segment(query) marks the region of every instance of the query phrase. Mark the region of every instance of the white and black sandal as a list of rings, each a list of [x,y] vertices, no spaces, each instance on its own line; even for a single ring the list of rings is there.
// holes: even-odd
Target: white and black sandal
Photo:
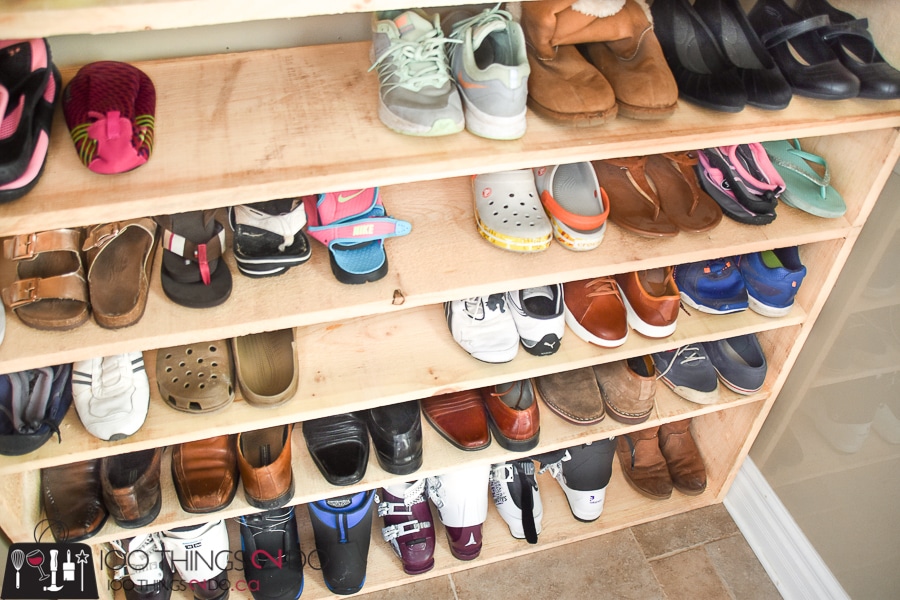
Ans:
[[[233,240],[234,254],[238,268],[243,275],[255,278],[275,276],[285,273],[289,268],[305,263],[311,257],[311,248],[307,237],[302,230],[307,224],[307,217],[300,198],[286,198],[276,200],[236,206],[229,208],[229,222],[234,233]]]

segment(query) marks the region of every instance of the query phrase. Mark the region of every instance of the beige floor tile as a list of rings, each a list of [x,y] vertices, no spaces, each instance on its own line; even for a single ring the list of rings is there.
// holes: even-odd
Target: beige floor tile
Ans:
[[[717,504],[633,527],[632,530],[645,555],[649,559],[667,555],[672,552],[692,547],[727,537],[739,532],[736,525],[722,504]]]
[[[652,569],[668,600],[691,600],[695,599],[712,600],[732,600],[724,584],[717,574],[709,557],[703,547],[698,547],[693,549],[687,550],[650,562]]]
[[[572,598],[590,598],[594,600],[649,600],[665,598],[639,547],[628,529],[583,541],[458,573],[452,575],[459,600],[474,600],[486,598],[493,600],[560,600]]]
[[[455,600],[454,594],[450,580],[447,576],[440,576],[366,594],[361,597],[367,600],[420,600],[424,598],[431,600]]]
[[[782,597],[742,535],[735,535],[730,537],[710,543],[705,546],[706,551],[719,576],[723,581],[736,600],[780,600]]]

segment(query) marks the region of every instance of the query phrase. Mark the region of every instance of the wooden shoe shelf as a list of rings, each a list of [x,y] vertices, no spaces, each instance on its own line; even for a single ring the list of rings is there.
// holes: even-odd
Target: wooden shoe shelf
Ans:
[[[436,569],[418,577],[405,576],[375,526],[366,592],[532,552],[722,501],[781,388],[900,152],[900,101],[817,101],[796,97],[787,110],[773,113],[749,108],[738,114],[714,113],[682,102],[673,118],[656,123],[618,119],[602,127],[570,129],[529,114],[526,137],[509,143],[486,140],[464,133],[439,139],[418,139],[391,133],[377,119],[377,77],[368,73],[368,42],[154,61],[137,64],[153,78],[158,92],[156,148],[147,166],[117,177],[92,174],[78,162],[61,115],[57,114],[46,171],[39,185],[26,198],[0,207],[0,236],[359,187],[381,186],[387,213],[413,222],[413,234],[386,242],[391,270],[383,280],[361,286],[341,286],[331,275],[324,247],[316,245],[311,262],[274,279],[250,280],[238,274],[230,254],[226,259],[235,277],[232,297],[221,307],[199,311],[178,307],[163,296],[156,264],[147,312],[136,326],[112,332],[90,323],[70,332],[43,332],[26,328],[8,311],[6,340],[0,348],[0,373],[135,350],[144,350],[153,395],[146,425],[129,439],[107,444],[87,435],[72,408],[62,425],[62,443],[50,442],[28,457],[0,457],[0,527],[13,541],[28,542],[39,519],[39,468],[308,419],[587,366],[707,340],[757,331],[769,361],[769,374],[762,392],[744,398],[724,391],[718,404],[703,406],[685,402],[660,386],[657,411],[646,425],[625,426],[608,419],[591,428],[569,425],[543,407],[540,451],[561,448],[688,417],[709,471],[709,490],[694,498],[675,493],[668,501],[651,501],[631,490],[616,467],[603,516],[593,524],[575,522],[557,485],[543,475],[544,530],[536,547],[514,540],[491,508],[482,557],[467,564],[453,559],[439,530]],[[556,245],[536,256],[501,251],[480,239],[474,225],[469,177],[476,173],[800,136],[805,148],[828,158],[834,184],[850,206],[844,218],[822,220],[781,205],[776,222],[761,228],[725,221],[713,231],[661,240],[643,239],[610,225],[600,249],[576,254]],[[798,244],[809,273],[787,318],[770,319],[748,312],[720,317],[682,311],[674,336],[654,341],[632,332],[626,345],[612,351],[590,346],[568,332],[558,353],[541,359],[523,353],[503,366],[480,363],[456,346],[445,326],[442,301],[768,249]],[[200,416],[173,411],[157,394],[154,373],[156,348],[294,327],[301,367],[298,395],[279,409],[259,410],[240,400],[219,413]],[[325,3],[264,0],[249,5],[198,0],[97,0],[77,3],[49,0],[2,8],[0,37],[112,32],[320,14]],[[313,465],[298,428],[294,435],[295,505],[402,480],[381,470],[373,459],[363,483],[343,489],[327,485]],[[124,531],[110,522],[91,542],[99,552],[110,539],[253,512],[240,493],[229,509],[207,516],[181,512],[165,464],[163,513],[146,528]],[[437,474],[471,462],[495,463],[514,456],[495,443],[485,451],[467,454],[450,446],[425,425],[425,465],[414,477]],[[403,7],[394,0],[336,0],[326,5],[332,13]],[[872,27],[887,30],[892,17],[889,7],[864,3]],[[307,568],[305,597],[328,596],[319,574]],[[881,49],[889,57],[900,58],[900,41]],[[308,524],[302,526],[304,551],[313,548]],[[0,285],[13,277],[9,264],[0,268]]]

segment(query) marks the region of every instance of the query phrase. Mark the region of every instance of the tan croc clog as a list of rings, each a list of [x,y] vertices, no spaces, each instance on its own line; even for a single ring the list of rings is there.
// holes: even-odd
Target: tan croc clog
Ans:
[[[83,324],[90,316],[88,289],[81,256],[81,245],[82,231],[78,229],[59,229],[37,233],[17,235],[4,240],[3,247],[5,259],[17,262],[17,280],[2,290],[2,301],[29,327],[46,330],[68,330]]]
[[[159,349],[157,353],[156,376],[159,391],[164,401],[173,408],[186,412],[203,413],[221,409],[229,405],[234,399],[233,370],[233,360],[230,344],[224,339],[175,347]]]
[[[291,399],[297,391],[299,376],[299,361],[295,346],[293,330],[287,329],[243,336],[232,339],[236,376],[244,399],[253,406],[272,407],[280,405]]]
[[[126,327],[139,321],[145,310],[149,290],[150,272],[157,245],[157,224],[151,217],[98,225],[88,228],[83,248],[88,266],[88,285],[90,289],[91,303],[95,319],[100,326],[112,329]]]

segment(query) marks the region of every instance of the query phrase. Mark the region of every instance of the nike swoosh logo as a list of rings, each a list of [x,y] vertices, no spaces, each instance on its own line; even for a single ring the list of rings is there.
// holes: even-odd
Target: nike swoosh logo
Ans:
[[[458,71],[457,76],[457,80],[460,86],[466,89],[482,89],[487,87],[487,86],[471,82],[464,79],[461,71]]]
[[[353,194],[346,196],[342,195],[344,194],[339,194],[337,200],[338,203],[344,203],[353,199],[359,196],[367,190],[363,189]]]

